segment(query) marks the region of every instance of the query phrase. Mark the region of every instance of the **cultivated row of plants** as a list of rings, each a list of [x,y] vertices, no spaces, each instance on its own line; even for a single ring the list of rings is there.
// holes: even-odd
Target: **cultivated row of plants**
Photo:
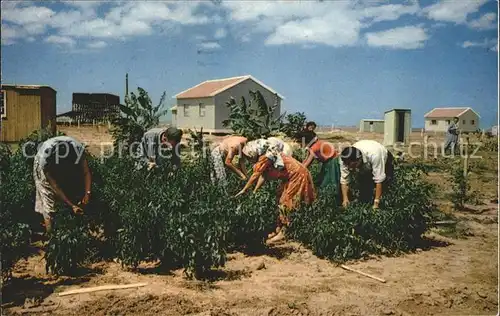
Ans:
[[[278,212],[276,194],[277,182],[269,182],[256,194],[233,198],[245,183],[229,174],[230,185],[226,189],[210,181],[211,164],[208,155],[199,155],[184,162],[181,169],[175,171],[167,161],[159,168],[149,171],[136,169],[134,158],[116,155],[105,159],[89,156],[93,179],[91,203],[85,208],[83,216],[74,215],[65,205],[59,205],[54,227],[47,244],[45,254],[47,270],[57,274],[72,274],[78,266],[105,259],[119,259],[123,265],[134,268],[144,261],[159,261],[164,268],[183,267],[188,276],[201,277],[212,268],[223,266],[228,252],[237,250],[254,252],[264,250],[266,236],[274,229]],[[358,258],[373,253],[393,253],[410,250],[419,246],[434,208],[432,201],[432,187],[423,180],[421,170],[415,167],[396,166],[396,180],[390,193],[385,195],[379,211],[373,211],[370,206],[353,203],[346,209],[340,208],[329,188],[319,192],[319,199],[311,206],[302,205],[292,216],[291,237],[311,248],[315,254],[338,261]],[[0,200],[1,204],[1,216],[2,274],[7,278],[12,265],[25,254],[30,241],[30,231],[39,230],[42,218],[34,212],[34,187],[32,173],[33,159],[24,157],[20,151],[13,153],[2,146],[0,161],[2,181]],[[159,107],[149,112],[143,110],[141,104],[150,107],[147,94],[142,94],[142,99],[134,96],[126,100],[127,114],[115,132],[122,140],[137,139],[137,131],[149,128],[152,121],[140,116],[155,114]],[[30,136],[33,146],[53,135],[44,132]],[[234,121],[240,120],[235,128],[248,130],[237,116],[231,116]],[[193,141],[199,143],[203,141],[200,134],[192,134]],[[274,121],[265,119],[263,133],[268,134],[268,124]],[[317,175],[318,165],[312,165],[313,178]],[[233,102],[232,111],[240,110]],[[294,128],[290,128],[289,134],[295,133]],[[149,122],[146,126],[136,122]],[[250,113],[258,118],[260,114]]]

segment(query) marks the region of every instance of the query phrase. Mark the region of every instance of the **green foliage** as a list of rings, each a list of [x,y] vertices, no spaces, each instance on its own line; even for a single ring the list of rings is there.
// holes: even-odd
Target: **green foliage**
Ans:
[[[206,155],[197,155],[185,161],[181,169],[175,171],[169,161],[150,171],[137,169],[133,157],[88,158],[93,178],[91,203],[84,209],[84,216],[75,216],[69,208],[60,205],[54,221],[54,225],[46,251],[47,270],[57,274],[73,274],[78,267],[101,258],[119,258],[124,266],[137,267],[141,262],[159,260],[164,267],[182,266],[188,277],[201,277],[211,269],[225,264],[227,251],[238,250],[253,251],[263,247],[267,234],[274,230],[278,213],[276,193],[277,181],[266,183],[257,194],[249,193],[237,198],[232,197],[244,184],[234,175],[228,172],[229,182],[227,189],[210,181],[211,161]],[[398,165],[394,181],[389,192],[385,193],[378,211],[371,210],[371,205],[351,204],[346,210],[340,209],[331,188],[322,189],[316,202],[309,206],[303,205],[291,215],[292,223],[288,231],[292,237],[310,247],[317,255],[338,261],[358,258],[373,253],[394,253],[413,249],[418,246],[435,209],[432,199],[433,187],[422,180],[422,166]],[[21,256],[29,239],[26,215],[34,214],[34,186],[32,180],[32,166],[26,158],[0,148],[0,163],[2,170],[1,203],[2,253],[12,253],[12,257],[2,255],[2,264],[8,269]],[[191,135],[194,147],[201,153],[203,141],[202,135],[195,132]],[[310,168],[315,179],[320,165],[313,164]],[[295,155],[302,155],[303,151],[297,150]]]
[[[52,230],[49,234],[49,240],[45,251],[46,269],[47,273],[51,272],[57,275],[72,274],[76,272],[78,267],[85,263],[87,259],[92,246],[89,227],[87,221],[86,216],[74,215],[70,207],[63,205],[59,205],[53,219],[53,226]]]
[[[452,192],[450,196],[452,202],[456,210],[461,210],[464,208],[464,204],[467,202],[470,189],[470,183],[469,183],[466,175],[464,175],[464,171],[461,162],[456,164],[450,169],[453,181],[452,186]],[[470,170],[470,166],[467,172],[467,174]]]
[[[5,281],[9,278],[12,267],[18,259],[27,255],[31,232],[41,230],[40,223],[42,219],[40,215],[34,211],[35,195],[35,191],[33,177],[33,166],[34,156],[41,143],[51,137],[62,135],[61,133],[54,134],[48,129],[34,132],[24,139],[20,141],[19,149],[13,154],[5,144],[0,144],[0,235],[1,251],[2,277]]]
[[[312,205],[303,207],[292,214],[292,223],[289,232],[292,237],[310,247],[316,255],[340,262],[351,259],[363,257],[371,253],[379,253],[390,254],[415,249],[421,243],[422,234],[427,230],[431,215],[436,208],[432,201],[433,187],[429,184],[422,180],[422,171],[414,167],[398,166],[395,171],[395,179],[389,191],[384,194],[379,210],[373,210],[371,205],[365,205],[354,202],[346,210],[335,207],[336,203],[335,196],[327,193],[333,188],[326,188],[320,192],[318,200]]]
[[[296,136],[298,132],[302,131],[306,122],[307,118],[303,112],[298,112],[286,115],[286,122],[284,122],[280,130],[286,134],[286,136],[291,137],[291,138]]]
[[[252,100],[248,103],[243,96],[239,104],[232,96],[226,104],[230,111],[229,118],[223,121],[223,126],[231,129],[237,134],[248,138],[249,140],[272,136],[277,133],[281,125],[283,115],[276,117],[276,111],[278,108],[278,95],[275,96],[276,103],[270,107],[266,102],[261,92],[257,90],[258,91],[249,91]]]
[[[113,135],[115,148],[123,152],[129,151],[129,146],[135,142],[140,142],[143,135],[148,129],[158,126],[160,117],[167,113],[168,109],[162,109],[165,105],[166,93],[163,93],[157,106],[153,106],[148,93],[142,88],[138,86],[138,96],[132,92],[129,96],[125,96],[125,105],[120,105],[121,116],[113,120],[114,129],[110,132]]]
[[[485,138],[482,142],[482,149],[486,151],[493,152],[498,152],[499,143],[499,139],[498,136],[494,136],[492,135],[490,136]]]

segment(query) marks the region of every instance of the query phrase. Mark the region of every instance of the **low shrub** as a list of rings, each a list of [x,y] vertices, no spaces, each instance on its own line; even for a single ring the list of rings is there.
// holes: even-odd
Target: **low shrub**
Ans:
[[[275,181],[266,183],[257,194],[249,193],[237,198],[233,197],[245,183],[228,171],[229,185],[225,188],[210,181],[211,161],[205,156],[199,155],[184,161],[181,169],[175,171],[168,161],[150,171],[138,168],[133,158],[116,156],[100,159],[88,156],[93,179],[91,203],[84,209],[84,216],[75,216],[66,206],[60,206],[46,250],[47,270],[57,274],[72,274],[81,265],[103,258],[119,258],[124,266],[136,267],[143,261],[159,261],[165,266],[182,266],[189,277],[201,277],[210,269],[224,265],[227,251],[239,249],[252,251],[264,247],[264,239],[275,227],[278,212]],[[311,248],[317,255],[338,261],[362,257],[371,253],[393,253],[414,249],[420,242],[434,207],[432,200],[432,187],[422,180],[422,170],[414,166],[397,165],[394,184],[384,195],[380,210],[374,211],[371,206],[353,203],[345,210],[339,208],[331,187],[322,189],[316,202],[308,206],[304,205],[292,215],[292,222],[289,232],[291,237]],[[2,249],[13,249],[13,257],[5,259],[5,267],[11,265],[22,253],[21,249],[29,239],[23,234],[26,221],[18,214],[34,214],[34,187],[32,181],[32,169],[27,158],[14,155],[0,159],[2,166],[15,176],[5,176],[6,186],[2,185],[2,238]],[[310,169],[315,179],[320,165],[315,162]],[[352,191],[357,195],[355,186]]]
[[[371,205],[356,203],[352,203],[345,209],[335,208],[336,202],[334,195],[325,193],[333,189],[327,188],[320,192],[318,200],[312,205],[303,207],[292,214],[292,224],[289,230],[291,237],[303,243],[311,248],[316,255],[336,261],[342,261],[359,258],[372,253],[383,253],[387,254],[416,249],[421,243],[423,234],[428,228],[428,223],[435,208],[432,201],[433,187],[422,179],[422,171],[414,167],[397,166],[395,172],[395,179],[388,192],[385,192],[379,210],[373,210]]]

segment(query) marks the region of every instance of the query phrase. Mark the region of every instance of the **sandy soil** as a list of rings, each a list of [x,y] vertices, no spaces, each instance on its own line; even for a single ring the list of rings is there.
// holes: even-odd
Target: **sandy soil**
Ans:
[[[215,272],[209,281],[191,281],[184,278],[181,270],[161,272],[151,263],[142,265],[138,272],[125,271],[115,262],[105,262],[93,265],[86,275],[73,278],[64,277],[56,278],[46,275],[44,269],[43,254],[40,250],[26,261],[22,259],[15,268],[16,279],[3,295],[4,315],[25,314],[44,315],[494,315],[498,313],[497,204],[488,204],[455,214],[462,220],[462,238],[452,239],[431,232],[428,237],[430,247],[398,257],[376,257],[366,260],[348,263],[349,266],[385,279],[384,283],[347,271],[327,261],[318,258],[297,243],[286,243],[269,250],[266,254],[247,256],[241,253],[232,253],[225,268]],[[147,286],[138,288],[58,297],[58,293],[64,290],[108,284],[126,284],[147,281]]]
[[[448,202],[441,205],[442,212],[453,213],[460,220],[453,238],[443,230],[433,230],[428,235],[428,247],[396,257],[374,257],[366,260],[346,263],[351,267],[385,279],[384,283],[347,271],[325,260],[320,259],[299,244],[290,242],[274,247],[264,254],[249,256],[239,253],[231,253],[226,267],[213,273],[210,280],[204,281],[185,280],[181,270],[167,272],[158,270],[153,263],[144,263],[138,271],[127,271],[114,261],[95,264],[79,277],[53,277],[46,274],[42,250],[35,248],[32,257],[18,262],[14,272],[14,280],[2,295],[2,315],[199,315],[270,315],[453,315],[497,315],[498,308],[498,204],[489,200],[496,198],[497,168],[473,177],[473,187],[482,191],[486,205],[471,206],[464,212],[453,211]],[[59,293],[66,290],[109,284],[128,284],[147,281],[147,286],[139,288],[81,294],[59,297]],[[444,174],[430,174],[432,181],[443,184],[443,194],[449,189],[443,181]],[[497,165],[492,157],[487,164]]]

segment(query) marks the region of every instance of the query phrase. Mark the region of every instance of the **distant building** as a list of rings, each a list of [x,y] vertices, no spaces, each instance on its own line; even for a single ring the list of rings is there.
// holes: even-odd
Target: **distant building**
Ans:
[[[72,111],[64,113],[58,115],[59,121],[68,121],[69,118],[73,121],[78,121],[82,123],[87,123],[107,121],[111,120],[119,116],[120,110],[119,111],[120,97],[116,95],[107,93],[73,93],[72,104]]]
[[[223,126],[222,122],[229,118],[230,111],[226,104],[232,96],[239,103],[242,96],[246,98],[247,102],[251,100],[249,91],[259,90],[263,96],[266,102],[270,106],[277,102],[278,106],[275,113],[276,118],[280,115],[283,97],[271,88],[249,75],[237,77],[212,80],[205,81],[176,95],[177,100],[176,105],[172,109],[172,125],[182,129],[203,127],[203,130],[209,132],[230,132],[227,128]]]
[[[490,130],[491,134],[495,136],[498,136],[498,125],[494,125],[496,126],[492,126]]]
[[[412,129],[411,109],[392,109],[384,113],[385,122],[384,127],[384,145],[389,146],[393,146],[398,143],[403,144],[409,144],[410,140],[410,136]]]
[[[454,117],[458,117],[459,119],[458,125],[460,130],[464,132],[474,132],[478,130],[480,117],[479,114],[469,107],[449,107],[445,108],[436,108],[425,114],[425,131],[446,132],[448,127],[453,120]]]
[[[42,85],[20,85],[2,84],[1,87],[0,113],[1,117],[0,134],[0,141],[5,142],[16,142],[26,137],[34,131],[49,127],[55,132],[57,127],[56,124],[56,96],[57,92],[51,87]]]
[[[376,119],[364,119],[360,121],[359,130],[361,132],[368,132],[383,133],[384,131],[384,126],[385,122],[384,120]]]

